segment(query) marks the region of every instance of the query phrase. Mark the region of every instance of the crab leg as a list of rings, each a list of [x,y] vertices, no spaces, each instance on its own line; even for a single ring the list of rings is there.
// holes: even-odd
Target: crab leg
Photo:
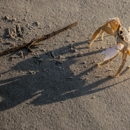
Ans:
[[[96,65],[100,66],[104,65],[111,61],[120,54],[120,50],[115,56],[109,59],[99,63]]]
[[[98,28],[94,33],[89,44],[90,48],[91,46],[94,41],[98,36],[100,32],[100,28]]]
[[[108,28],[108,24],[106,24],[102,26],[97,29],[94,33],[89,44],[90,47],[91,45],[98,36],[101,30],[102,30],[101,35],[101,39],[103,39],[104,32],[105,32],[113,36],[114,34],[113,30],[109,27]]]
[[[105,31],[102,30],[101,35],[101,39],[103,42],[103,39]]]
[[[120,72],[124,66],[126,62],[127,55],[127,51],[123,51],[122,62],[119,68],[115,74],[114,77],[118,76]]]

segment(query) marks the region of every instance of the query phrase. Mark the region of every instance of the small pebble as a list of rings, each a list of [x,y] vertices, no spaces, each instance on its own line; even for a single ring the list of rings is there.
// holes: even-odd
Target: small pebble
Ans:
[[[77,50],[73,48],[71,48],[72,53],[73,52],[77,52]]]
[[[69,43],[69,41],[65,41],[65,43]]]
[[[87,68],[87,64],[86,66],[83,67],[86,68]]]
[[[23,58],[25,58],[24,52],[23,51],[19,51],[19,55]]]
[[[44,49],[40,49],[40,51],[45,52],[46,52],[46,49],[42,48]]]
[[[34,71],[29,70],[29,73],[33,75],[34,75],[38,72]]]
[[[9,17],[7,16],[4,17],[5,20],[9,20]]]
[[[35,26],[39,26],[41,24],[37,21],[32,24]]]
[[[77,49],[73,49],[73,52],[77,52]]]
[[[95,96],[92,96],[91,99],[95,99]]]
[[[99,78],[100,76],[101,75],[97,75],[96,77],[95,75],[95,78]]]
[[[112,71],[114,69],[108,68],[108,71]]]
[[[26,18],[24,18],[23,21],[26,21]]]
[[[61,59],[65,59],[66,58],[62,55],[61,55],[57,58]]]
[[[12,22],[16,21],[16,18],[14,18],[13,17]]]
[[[86,64],[86,61],[85,61],[83,62],[82,63],[82,64]]]

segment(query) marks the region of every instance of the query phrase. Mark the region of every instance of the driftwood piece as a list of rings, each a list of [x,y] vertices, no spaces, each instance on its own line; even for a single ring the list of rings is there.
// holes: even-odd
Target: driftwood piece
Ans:
[[[27,43],[25,43],[21,45],[14,47],[11,48],[4,51],[0,52],[0,56],[1,56],[14,52],[26,47],[27,49],[31,51],[31,47],[30,49],[31,46],[35,46],[35,44],[39,42],[50,38],[60,33],[61,32],[62,32],[72,27],[77,25],[79,23],[76,22],[74,23],[69,25],[63,28],[58,30],[46,35],[44,35],[38,38]]]

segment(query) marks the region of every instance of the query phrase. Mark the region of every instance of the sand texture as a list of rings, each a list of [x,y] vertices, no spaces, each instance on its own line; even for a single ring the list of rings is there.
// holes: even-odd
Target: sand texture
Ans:
[[[12,47],[17,46],[62,28],[77,21],[78,25],[44,41],[40,42],[38,46],[32,47],[32,54],[25,48],[7,55],[1,56],[0,59],[0,130],[130,130],[130,70],[126,67],[130,65],[130,57],[127,58],[127,62],[119,77],[112,79],[107,75],[114,74],[120,65],[121,61],[121,55],[116,58],[111,62],[101,67],[97,68],[95,66],[96,63],[103,61],[104,57],[99,54],[106,48],[115,45],[115,38],[105,33],[104,41],[101,41],[99,37],[92,45],[91,49],[88,48],[88,44],[94,31],[105,22],[107,18],[119,17],[123,25],[128,28],[130,24],[130,0],[0,0],[0,52]]]

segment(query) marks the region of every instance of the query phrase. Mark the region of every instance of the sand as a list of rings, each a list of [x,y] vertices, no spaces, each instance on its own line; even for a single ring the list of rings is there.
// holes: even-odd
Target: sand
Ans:
[[[111,62],[99,68],[94,68],[95,64],[103,60],[100,54],[104,48],[107,48],[115,44],[115,39],[109,35],[106,34],[103,41],[97,39],[92,45],[91,49],[88,48],[89,41],[94,31],[105,22],[107,18],[119,17],[123,25],[128,28],[130,24],[130,19],[129,17],[130,11],[129,7],[130,3],[128,0],[92,0],[94,1],[86,0],[17,0],[0,0],[0,52],[11,47],[19,45],[46,34],[53,32],[74,22],[78,22],[78,25],[55,36],[45,41],[41,42],[37,48],[32,48],[33,52],[30,53],[25,49],[0,57],[0,130],[130,130],[130,76],[127,67],[130,63],[129,56],[125,66],[119,77],[112,79],[107,76],[115,73],[119,66],[121,61],[121,56],[118,57]]]

